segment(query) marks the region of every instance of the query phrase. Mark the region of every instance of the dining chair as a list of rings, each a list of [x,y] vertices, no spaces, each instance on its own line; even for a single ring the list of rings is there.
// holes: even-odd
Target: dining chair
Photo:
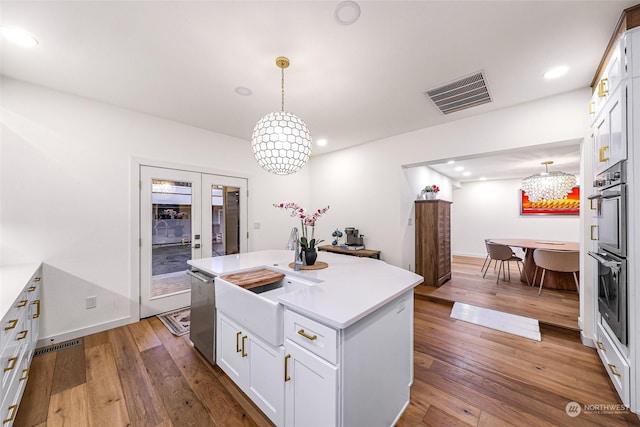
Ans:
[[[533,258],[536,265],[536,273],[538,268],[543,268],[540,284],[539,294],[540,296],[543,285],[546,270],[552,271],[572,273],[578,294],[580,293],[579,284],[576,273],[579,271],[580,263],[580,256],[579,251],[566,251],[537,248],[533,254]]]
[[[481,268],[481,272],[484,272],[485,268],[485,264],[487,269],[488,269],[491,263],[492,259],[490,258],[489,249],[487,245],[490,241],[490,239],[484,239],[487,254],[483,263],[483,265]],[[497,261],[496,259],[494,266],[494,270],[497,265]],[[488,265],[487,263],[488,260]]]
[[[489,241],[485,243],[490,257],[489,263],[492,260],[500,261],[500,264],[496,280],[496,284],[498,284],[501,269],[503,275],[503,279],[506,280],[506,273],[504,267],[504,263],[507,262],[507,268],[509,271],[509,281],[510,279],[510,262],[515,261],[521,275],[520,263],[522,263],[524,268],[523,259],[515,255],[510,246],[494,243]],[[525,268],[524,272],[528,285],[529,283],[528,275]],[[488,267],[484,270],[483,278],[484,278],[488,269]]]

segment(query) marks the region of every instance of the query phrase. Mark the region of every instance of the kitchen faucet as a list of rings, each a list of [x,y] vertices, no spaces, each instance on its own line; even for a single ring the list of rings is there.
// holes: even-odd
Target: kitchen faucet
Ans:
[[[299,271],[303,264],[301,257],[300,250],[300,246],[299,233],[297,227],[294,227],[291,232],[289,240],[286,246],[286,250],[294,250],[294,270]]]

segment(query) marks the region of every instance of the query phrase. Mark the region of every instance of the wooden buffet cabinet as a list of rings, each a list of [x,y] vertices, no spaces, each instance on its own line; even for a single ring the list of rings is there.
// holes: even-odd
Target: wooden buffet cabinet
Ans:
[[[440,200],[415,200],[415,272],[424,277],[424,284],[438,287],[451,278],[451,254],[450,221],[450,208],[451,202]]]

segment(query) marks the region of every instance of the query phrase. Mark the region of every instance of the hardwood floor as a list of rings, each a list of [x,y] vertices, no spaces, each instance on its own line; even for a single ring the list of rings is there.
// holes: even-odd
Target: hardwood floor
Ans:
[[[593,405],[614,405],[620,402],[594,349],[581,345],[577,331],[543,325],[541,343],[450,318],[451,304],[440,297],[418,296],[415,302],[414,383],[411,390],[411,402],[397,426],[612,426],[640,425],[638,418],[625,410],[614,413],[598,413]],[[157,318],[149,318],[137,323],[85,337],[80,345],[34,358],[25,394],[16,419],[15,426],[199,426],[270,426],[270,422],[239,390],[219,368],[210,366],[191,345],[187,337],[174,337]],[[475,278],[471,264],[455,263],[454,278],[472,288],[475,280],[477,288],[521,286],[507,283],[495,284],[495,278]],[[567,415],[565,408],[572,401],[581,403],[582,412],[574,418]]]

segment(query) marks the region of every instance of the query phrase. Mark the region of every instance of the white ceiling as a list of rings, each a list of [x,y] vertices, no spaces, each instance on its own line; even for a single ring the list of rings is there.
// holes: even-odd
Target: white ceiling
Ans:
[[[32,32],[41,42],[37,48],[25,49],[2,42],[0,69],[2,75],[240,138],[249,141],[255,123],[266,113],[280,109],[280,71],[275,64],[275,57],[285,55],[292,61],[285,73],[285,108],[305,119],[314,139],[327,138],[327,147],[313,147],[316,155],[588,86],[623,9],[638,1],[360,1],[361,17],[354,25],[341,25],[333,18],[337,1],[54,1],[0,1],[2,26],[20,26]],[[423,92],[483,69],[494,102],[445,116],[434,107]],[[570,66],[567,76],[546,82],[541,74],[557,64]],[[233,90],[240,86],[251,89],[251,96],[240,96]]]

